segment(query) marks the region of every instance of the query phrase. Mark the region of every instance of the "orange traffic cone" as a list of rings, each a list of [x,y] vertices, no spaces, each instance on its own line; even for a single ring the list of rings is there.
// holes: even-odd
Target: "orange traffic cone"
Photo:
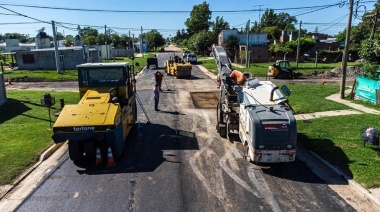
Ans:
[[[12,81],[11,78],[8,78],[8,84],[11,85],[12,85]]]
[[[97,147],[96,154],[96,164],[97,166],[102,164],[102,160],[99,147]]]
[[[112,147],[108,146],[108,150],[107,161],[107,166],[105,167],[109,168],[114,167],[116,166],[116,162],[114,160],[111,148]]]

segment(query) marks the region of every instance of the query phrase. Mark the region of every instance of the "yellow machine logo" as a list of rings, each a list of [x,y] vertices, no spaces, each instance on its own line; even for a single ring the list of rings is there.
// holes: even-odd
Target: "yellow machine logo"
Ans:
[[[73,127],[73,130],[77,132],[82,131],[90,131],[88,130],[94,131],[95,129],[95,127],[85,127],[81,126],[83,127]]]

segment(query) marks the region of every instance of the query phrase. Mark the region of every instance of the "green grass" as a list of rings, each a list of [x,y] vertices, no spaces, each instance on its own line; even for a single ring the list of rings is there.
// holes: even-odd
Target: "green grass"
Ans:
[[[56,70],[5,70],[4,73],[4,78],[6,81],[9,77],[10,78],[14,81],[28,82],[29,81],[76,81],[78,76],[77,74],[77,70],[65,70],[62,74],[58,74]]]
[[[380,161],[379,150],[367,144],[364,148],[361,138],[361,129],[366,126],[374,127],[380,129],[379,115],[365,114],[362,115],[353,115],[337,117],[327,117],[318,119],[314,119],[307,123],[300,121],[297,122],[298,136],[298,144],[306,148],[315,152],[323,158],[343,171],[348,175],[354,177],[352,178],[366,188],[379,187],[380,185]]]
[[[198,58],[197,57],[198,63],[198,64],[203,66],[207,69],[215,74],[217,74],[217,67],[216,63],[214,59],[209,59],[202,57]]]
[[[347,100],[348,100],[354,103],[359,104],[360,104],[369,108],[377,110],[380,110],[380,106],[379,105],[375,105],[368,101],[358,100],[350,100],[347,96]]]
[[[147,59],[148,57],[152,57],[155,53],[147,53],[149,54],[144,54],[144,57],[136,57],[134,60],[135,67],[135,71],[137,72],[141,71],[143,67],[147,64]],[[130,58],[126,57],[116,57],[115,60],[115,62],[130,62],[128,63],[133,64],[133,62]]]
[[[293,92],[288,98],[291,105],[297,114],[312,113],[316,112],[336,110],[351,109],[351,108],[343,104],[338,103],[325,98],[333,94],[339,93],[340,86],[331,84],[326,85],[318,84],[285,84]],[[282,86],[278,84],[277,86]]]
[[[48,109],[40,105],[40,100],[45,91],[7,91],[7,103],[1,107],[0,114],[0,121],[1,125],[0,132],[0,185],[9,184],[29,167],[33,165],[39,158],[39,156],[47,147],[53,143],[51,138],[52,132],[49,123]],[[59,99],[63,98],[66,104],[71,104],[79,102],[79,94],[74,92],[48,92],[55,98],[57,103],[51,108],[52,122],[57,118],[53,115],[60,109]]]
[[[333,63],[319,63],[316,69],[314,63],[299,63],[298,69],[295,69],[296,65],[295,62],[290,62],[290,64],[295,70],[296,71],[305,75],[309,75],[315,71],[320,72],[325,72],[341,66],[341,62]],[[267,62],[263,63],[251,63],[249,68],[241,68],[234,66],[232,67],[235,69],[239,70],[243,72],[249,72],[253,75],[251,76],[260,77],[264,77],[266,76],[268,71],[268,67],[274,63],[275,62]],[[217,67],[214,59],[208,59],[202,60],[202,56],[197,60],[201,60],[201,65],[206,64],[205,68],[206,68],[215,73],[217,72]],[[360,65],[360,64],[349,62],[347,66],[351,66]],[[239,64],[237,65],[245,66],[245,64]]]
[[[56,70],[4,70],[4,79],[6,82],[9,77],[13,80],[11,81],[27,82],[50,81],[77,81],[78,77],[77,70],[65,70],[62,74],[58,74]],[[154,55],[154,53],[147,53],[149,54],[144,54],[144,58],[135,58],[134,63],[135,61],[135,71],[138,72],[146,65],[146,59],[149,57]],[[116,57],[115,62],[128,62],[132,65],[132,59],[125,57]],[[113,62],[113,60],[108,60],[108,62]]]
[[[296,63],[294,62],[290,62],[290,64],[296,72],[303,73],[301,74],[308,75],[315,71],[320,72],[325,72],[341,66],[341,62],[333,63],[318,63],[317,67],[316,68],[314,63],[299,63],[297,70],[296,67]],[[268,67],[272,65],[275,62],[268,62],[264,63],[251,63],[249,68],[238,69],[246,72],[247,71],[253,74],[253,76],[260,77],[266,76],[266,75],[268,71]],[[347,64],[349,65],[347,66],[353,66],[358,65],[358,64],[352,62]],[[243,66],[245,65],[243,64],[239,64]]]

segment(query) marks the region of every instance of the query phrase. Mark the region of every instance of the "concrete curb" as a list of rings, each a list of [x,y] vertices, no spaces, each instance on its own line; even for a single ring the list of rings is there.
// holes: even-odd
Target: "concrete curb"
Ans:
[[[62,142],[60,143],[51,145],[47,150],[43,152],[39,158],[39,161],[30,168],[25,172],[12,184],[11,183],[11,187],[1,194],[0,199],[1,200],[9,193],[26,178],[43,162],[46,160],[58,150],[63,144],[68,143],[66,142]]]
[[[314,152],[312,151],[308,151],[309,153],[319,160],[324,164],[330,168],[335,172],[341,176],[347,181],[350,186],[350,187],[354,188],[357,192],[363,195],[369,199],[373,204],[378,206],[380,209],[380,199],[372,195],[368,190],[364,188],[358,183],[352,179],[344,173],[339,169],[328,162]]]

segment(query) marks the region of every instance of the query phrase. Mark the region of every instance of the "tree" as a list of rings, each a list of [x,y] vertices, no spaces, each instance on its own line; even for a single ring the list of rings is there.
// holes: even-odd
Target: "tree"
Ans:
[[[235,53],[238,51],[239,47],[239,38],[235,35],[231,35],[226,39],[224,44],[227,51],[227,54],[230,59],[233,60],[235,56]]]
[[[315,46],[316,42],[315,43],[314,39],[307,37],[309,38],[300,38],[300,54],[301,54],[308,51]],[[285,47],[286,47],[292,50],[292,52],[296,52],[297,50],[298,42],[297,40],[293,40],[285,43]]]
[[[261,32],[261,30],[257,21],[255,21],[254,24],[251,29],[250,32],[256,33]]]
[[[74,36],[70,35],[66,35],[64,45],[67,47],[71,46],[72,45],[73,45],[74,40]]]
[[[210,21],[212,12],[210,11],[209,6],[206,2],[202,2],[204,3],[198,5],[194,5],[192,10],[190,14],[190,18],[187,18],[187,19],[185,23],[189,36],[191,36],[199,32],[204,31],[208,31],[210,27],[211,23]]]
[[[215,41],[216,42],[217,42],[218,36],[221,31],[225,29],[229,29],[230,27],[229,23],[225,21],[224,21],[223,17],[216,16],[215,21],[211,23],[212,31],[214,35]]]
[[[148,45],[151,49],[152,47],[156,48],[165,44],[165,40],[162,35],[155,29],[153,29],[146,33],[147,43],[148,41]]]
[[[57,32],[57,40],[64,40],[65,38],[61,32]]]
[[[26,42],[28,38],[26,35],[17,33],[6,33],[2,36],[4,40],[5,39],[17,39],[22,43]]]
[[[88,36],[84,37],[84,43],[87,45],[94,45],[98,44],[97,39],[97,37],[90,35],[92,36]]]
[[[119,45],[123,46],[120,40],[120,36],[116,33],[113,33],[109,35],[108,38],[110,42],[112,42],[115,48],[118,46],[121,46]]]
[[[269,47],[269,51],[273,53],[289,53],[294,51],[288,47],[283,43],[279,43],[277,44],[271,44]]]
[[[95,43],[92,44],[104,45],[105,43],[105,34],[103,33],[99,33],[98,36],[91,36],[89,37],[94,37],[95,39]],[[109,41],[108,38],[107,41]]]
[[[269,27],[264,27],[262,31],[266,33],[271,36],[272,40],[276,40],[276,34],[275,36],[277,28],[276,26],[267,26]]]
[[[97,37],[98,35],[99,34],[97,29],[94,29],[90,27],[86,27],[82,29],[81,28],[80,32],[77,33],[81,36],[93,36]]]
[[[210,47],[212,45],[213,41],[213,36],[212,32],[211,32],[204,30],[200,32],[191,36],[188,42],[188,48],[198,54],[206,54],[208,47]]]
[[[120,42],[122,45],[123,46],[126,48],[126,47],[130,48],[128,47],[132,47],[132,38],[125,34],[121,34],[120,37]]]
[[[294,25],[297,21],[295,17],[296,16],[291,16],[287,13],[282,13],[276,14],[273,9],[267,9],[261,18],[261,22],[259,28],[271,35],[273,39],[279,39],[281,35],[281,30],[290,31],[296,30]]]

